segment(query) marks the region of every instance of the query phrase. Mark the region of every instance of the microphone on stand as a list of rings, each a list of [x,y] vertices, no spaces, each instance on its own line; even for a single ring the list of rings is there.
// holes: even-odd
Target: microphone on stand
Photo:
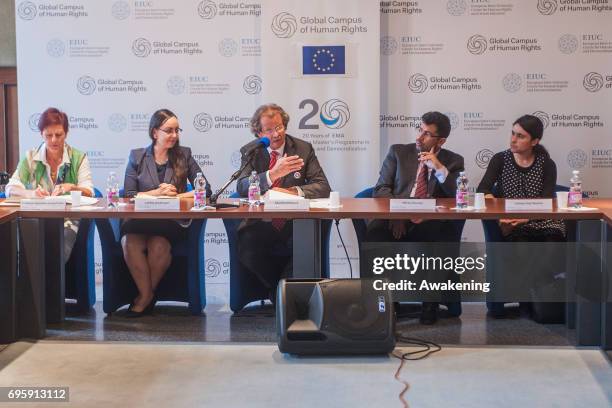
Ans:
[[[209,205],[216,208],[223,208],[238,207],[238,205],[233,204],[229,204],[223,203],[217,204],[217,201],[220,195],[226,190],[228,186],[238,178],[242,172],[252,161],[257,151],[262,148],[266,148],[270,146],[270,139],[267,137],[262,137],[253,142],[254,145],[249,148],[244,152],[243,157],[247,160],[244,160],[244,164],[235,172],[231,176],[229,180],[218,190],[210,197],[210,201]]]

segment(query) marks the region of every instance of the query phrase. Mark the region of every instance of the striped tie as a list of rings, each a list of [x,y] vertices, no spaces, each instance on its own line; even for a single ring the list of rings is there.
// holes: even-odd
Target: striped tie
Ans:
[[[419,170],[416,182],[417,184],[415,192],[414,198],[425,199],[423,198],[428,198],[427,183],[428,185],[428,168],[425,164],[420,164]]]

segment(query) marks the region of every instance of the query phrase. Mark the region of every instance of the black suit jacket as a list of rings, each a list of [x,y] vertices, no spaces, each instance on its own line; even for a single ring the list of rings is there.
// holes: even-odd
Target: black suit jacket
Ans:
[[[298,171],[288,174],[282,178],[280,185],[281,188],[300,187],[304,193],[305,197],[309,199],[316,198],[324,198],[328,197],[331,190],[328,181],[322,168],[319,163],[313,148],[311,144],[299,139],[286,134],[284,153],[288,156],[296,155],[300,157],[304,160],[304,167]],[[248,192],[249,182],[248,178],[253,170],[257,171],[260,182],[261,192],[263,195],[270,187],[267,182],[266,173],[269,169],[270,155],[266,148],[259,148],[256,152],[252,160],[246,166],[237,180],[237,191],[241,197],[248,197]],[[254,140],[241,148],[242,158],[241,167],[245,165],[246,160],[245,153],[257,144],[259,140]]]
[[[159,180],[153,150],[153,144],[148,147],[131,150],[126,170],[124,182],[124,193],[125,197],[133,197],[139,192],[149,191],[158,188],[161,183],[173,184],[178,188],[174,175],[174,171],[169,163],[166,169],[163,180]],[[202,171],[200,167],[191,155],[191,149],[187,147],[181,146],[179,148],[186,159],[187,167],[187,178],[193,185],[197,173]],[[207,179],[207,196],[211,196],[211,186]]]
[[[403,145],[397,144],[391,146],[380,171],[380,175],[373,193],[373,197],[398,198],[409,198],[417,176],[417,170],[419,165],[415,143]],[[428,183],[428,195],[433,198],[456,197],[456,180],[460,172],[464,170],[464,160],[462,156],[446,149],[441,149],[437,156],[440,161],[448,170],[448,175],[444,183],[440,183],[433,172],[430,172]]]

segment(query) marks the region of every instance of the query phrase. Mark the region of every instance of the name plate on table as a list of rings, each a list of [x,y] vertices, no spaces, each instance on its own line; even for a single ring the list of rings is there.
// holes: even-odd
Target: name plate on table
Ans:
[[[551,211],[553,207],[552,199],[505,199],[505,211]]]
[[[177,198],[141,198],[135,197],[135,211],[176,211],[180,210],[180,200]]]
[[[436,199],[390,199],[390,211],[435,211],[436,205]]]
[[[294,199],[270,199],[264,201],[264,211],[308,211],[310,207],[309,200],[302,198],[298,198]]]
[[[65,210],[66,206],[66,200],[59,198],[43,198],[41,199],[22,199],[20,203],[20,209],[23,210]]]

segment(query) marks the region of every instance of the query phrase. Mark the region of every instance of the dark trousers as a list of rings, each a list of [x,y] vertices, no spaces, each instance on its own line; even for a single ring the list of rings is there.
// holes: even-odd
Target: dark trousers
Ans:
[[[458,256],[459,245],[459,241],[455,224],[451,221],[443,220],[428,220],[417,224],[405,219],[406,227],[406,233],[401,239],[395,239],[392,232],[389,228],[389,220],[372,220],[367,227],[366,241],[371,242],[423,242],[427,243],[444,242],[457,242],[457,247],[453,249],[453,253],[445,253],[445,255],[451,256]],[[460,315],[460,293],[451,292],[446,294],[442,297],[442,303],[448,304],[449,309],[453,308],[452,314],[456,315]],[[447,279],[454,281],[459,281],[459,276],[453,272],[449,272],[446,276],[438,274],[434,277],[430,277],[430,280],[437,279],[443,281]]]
[[[289,219],[280,231],[275,228],[271,222],[259,221],[252,222],[240,228],[238,232],[238,255],[242,266],[257,277],[264,287],[274,291],[280,279],[291,275],[292,267],[292,238],[293,232],[292,223]]]
[[[424,221],[418,224],[414,224],[408,220],[404,221],[406,225],[406,233],[402,238],[397,240],[393,237],[393,233],[389,228],[389,220],[382,220],[378,219],[370,222],[367,227],[366,241],[371,242],[450,242],[455,241],[456,232],[454,224],[450,221],[444,221],[434,220]]]

